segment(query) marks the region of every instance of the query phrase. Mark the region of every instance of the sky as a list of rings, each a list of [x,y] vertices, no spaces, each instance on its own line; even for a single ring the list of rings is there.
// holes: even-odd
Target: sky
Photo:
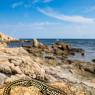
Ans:
[[[0,32],[4,33],[15,38],[61,38],[66,39],[70,38],[75,39],[95,39],[95,0],[0,0]]]

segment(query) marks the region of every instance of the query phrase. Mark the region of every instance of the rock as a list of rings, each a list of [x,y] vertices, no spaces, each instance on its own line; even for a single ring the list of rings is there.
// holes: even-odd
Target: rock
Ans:
[[[5,80],[4,82],[7,83],[13,82],[13,81],[26,78],[25,74],[15,74],[17,75],[12,75],[6,79]]]
[[[19,94],[28,95],[42,95],[40,91],[38,91],[40,90],[34,87],[26,87],[28,88],[24,87],[16,87],[13,91],[12,89],[11,95],[21,95]]]
[[[8,61],[16,66],[20,66],[23,62],[24,61],[19,58],[9,58]]]
[[[53,82],[57,81],[57,79],[51,75],[50,74],[46,74],[45,76],[45,80],[47,80],[47,81],[52,83]]]
[[[88,87],[85,85],[81,83],[77,83],[77,84],[66,81],[62,81],[64,82],[57,82],[49,83],[48,85],[55,88],[63,91],[68,95],[94,95],[95,91],[95,89],[93,88]],[[42,95],[42,94],[38,88],[32,86],[28,87],[26,87],[16,86],[15,88],[11,89],[11,95],[21,95],[19,94],[28,95]],[[0,89],[0,95],[4,94],[3,93],[3,89]]]
[[[91,59],[93,60],[91,61],[95,63],[95,59]]]
[[[62,82],[56,82],[49,84],[52,86],[60,89],[66,92],[67,94],[68,95],[94,95],[95,91],[95,89],[88,87],[85,85],[81,83],[77,84],[79,83],[74,84],[67,81],[68,82],[64,81]]]
[[[2,49],[0,54],[4,53],[2,54],[4,54],[3,59],[5,60],[1,60],[0,63],[0,72],[1,72],[7,75],[9,74],[11,77],[11,75],[20,74],[25,74],[31,76],[33,76],[35,74],[38,76],[44,77],[44,72],[45,72],[41,66],[40,64],[44,64],[44,62],[40,59],[36,59],[36,57],[30,58],[29,54],[22,48],[4,48]]]
[[[52,48],[53,53],[57,56],[58,55],[67,57],[65,56],[67,56],[71,54],[74,54],[74,52],[69,51],[71,50],[71,46],[69,44],[62,42],[57,42],[51,46]]]
[[[2,33],[0,33],[0,39],[3,41],[8,41],[15,40],[15,39],[6,35]]]
[[[11,64],[10,68],[11,68],[12,73],[17,74],[22,74],[23,73],[20,68],[19,66],[14,66],[14,64]]]
[[[68,50],[72,47],[68,44],[63,42],[57,42],[54,44],[58,46],[57,47],[63,50]]]
[[[34,61],[40,64],[45,64],[45,60],[44,62],[41,58],[37,57],[38,58],[34,59]]]
[[[39,89],[32,86],[28,87],[26,87],[16,86],[16,87],[11,89],[11,91],[10,95],[42,95],[42,94],[39,90]],[[0,89],[0,95],[4,94],[3,93],[3,89]]]
[[[84,54],[85,51],[83,49],[79,48],[71,48],[70,51],[80,53]]]
[[[38,40],[34,39],[33,40],[33,47],[38,47],[39,45],[39,44]]]
[[[70,52],[70,54],[74,56],[76,54],[74,52]]]
[[[83,52],[81,52],[81,55],[84,56],[86,54]]]
[[[55,59],[55,56],[53,54],[49,54],[48,52],[48,54],[44,53],[43,56],[43,58],[50,59]]]
[[[84,69],[85,71],[90,73],[95,74],[95,66],[94,68],[92,67],[84,67]]]
[[[7,43],[3,42],[0,42],[0,48],[3,47],[7,47]]]
[[[19,47],[15,48],[4,48],[0,49],[0,51],[6,54],[6,55],[13,56],[18,56],[29,55],[28,52],[21,47],[17,48]]]
[[[37,40],[38,39],[33,39],[33,47],[40,48],[42,48],[43,49],[48,47],[46,46],[42,43]]]
[[[67,62],[65,63],[72,64],[72,61],[71,60],[67,60]]]
[[[80,49],[72,48],[68,48],[64,45],[64,49],[59,45],[63,45],[63,44],[56,44],[52,46],[49,46],[49,48],[43,48],[36,45],[34,45],[38,47],[30,47],[20,48],[22,47],[14,48],[0,48],[0,73],[1,73],[8,77],[7,78],[3,78],[5,82],[6,83],[22,78],[27,77],[32,78],[36,78],[41,80],[45,80],[52,83],[56,81],[58,81],[62,82],[56,85],[56,82],[55,85],[54,83],[55,87],[60,86],[62,86],[61,83],[63,84],[64,87],[61,89],[65,90],[68,95],[93,95],[93,93],[95,90],[95,64],[91,64],[86,62],[83,62],[75,60],[68,60],[67,56],[72,52],[84,52]],[[29,94],[32,93],[27,90],[24,94]],[[44,53],[46,57],[47,58],[43,58]],[[55,52],[52,51],[52,49],[55,49]],[[60,61],[60,65],[59,66],[58,61]],[[91,90],[92,88],[93,90],[93,91]],[[2,84],[2,79],[1,82]],[[25,89],[27,89],[26,87]],[[30,52],[27,52],[28,51]],[[85,93],[87,94],[84,94]],[[89,94],[90,93],[92,94]]]
[[[52,53],[56,55],[56,56],[60,56],[58,55],[68,57],[69,55],[73,55],[73,57],[76,53],[80,53],[83,57],[85,55],[85,51],[83,49],[79,48],[74,48],[69,45],[69,44],[62,42],[58,42],[60,41],[57,42],[52,45],[51,44],[52,52]]]
[[[4,83],[4,81],[7,77],[5,74],[1,73],[0,74],[0,85],[3,85]]]
[[[33,39],[33,47],[39,47],[44,45],[37,40],[38,39]]]
[[[5,74],[12,74],[11,68],[10,67],[10,63],[9,62],[3,63],[4,62],[0,63],[0,72],[1,72]]]

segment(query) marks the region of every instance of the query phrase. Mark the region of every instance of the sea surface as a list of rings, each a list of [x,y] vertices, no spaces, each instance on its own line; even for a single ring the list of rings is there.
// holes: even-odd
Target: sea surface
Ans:
[[[80,54],[76,54],[75,56],[69,56],[69,59],[79,60],[89,62],[91,62],[92,59],[95,59],[95,39],[38,39],[39,41],[45,44],[50,45],[56,42],[57,41],[62,41],[70,44],[72,47],[81,48],[85,50],[85,56],[81,56]],[[31,42],[26,42],[22,43],[16,42],[15,43],[11,43],[10,42],[9,47],[19,47],[23,45],[27,45],[25,46],[29,45],[28,46],[32,44]],[[26,39],[29,40],[33,40],[31,39]]]

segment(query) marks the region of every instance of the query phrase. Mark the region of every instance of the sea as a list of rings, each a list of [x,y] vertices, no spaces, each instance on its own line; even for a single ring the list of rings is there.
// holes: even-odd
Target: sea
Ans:
[[[47,45],[50,45],[58,41],[62,41],[67,43],[71,45],[71,47],[77,48],[81,48],[85,50],[85,56],[81,56],[80,54],[75,54],[75,56],[70,56],[67,58],[74,60],[79,60],[87,62],[92,62],[93,59],[95,59],[95,39],[38,39],[39,41]],[[19,47],[23,45],[26,46],[28,46],[32,44],[31,42],[22,42],[24,43],[18,42],[13,42],[15,43],[11,43],[7,46],[11,48],[15,47]],[[31,39],[20,39],[23,40],[33,40]]]

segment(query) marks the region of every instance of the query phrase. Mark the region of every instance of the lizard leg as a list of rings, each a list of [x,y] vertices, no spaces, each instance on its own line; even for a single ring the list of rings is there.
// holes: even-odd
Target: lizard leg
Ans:
[[[49,95],[45,92],[47,91],[41,91],[43,90],[39,91],[44,95]]]
[[[8,90],[7,88],[6,94],[2,94],[5,95],[10,95],[11,89],[10,87]]]

